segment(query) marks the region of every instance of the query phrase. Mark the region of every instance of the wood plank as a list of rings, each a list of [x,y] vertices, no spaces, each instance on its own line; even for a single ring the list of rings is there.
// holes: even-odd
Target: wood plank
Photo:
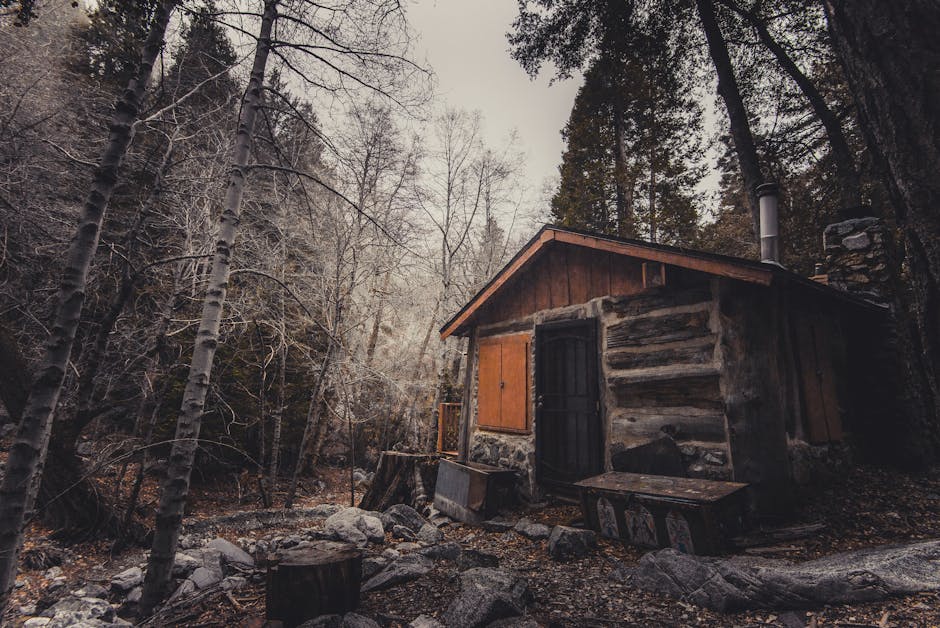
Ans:
[[[628,319],[609,327],[607,335],[607,350],[611,349],[655,343],[661,343],[703,337],[712,334],[709,327],[710,311],[700,310],[691,312],[682,312],[675,314]]]
[[[549,280],[550,275],[548,266],[544,257],[532,267],[533,275],[532,279],[535,290],[535,311],[545,310],[551,308],[551,288]]]
[[[590,296],[591,273],[590,268],[592,250],[579,247],[565,247],[567,263],[570,301],[572,304],[583,303],[589,300]]]
[[[632,295],[637,294],[643,291],[642,280],[642,262],[638,260],[615,255],[611,255],[609,267],[610,277],[610,294],[615,295]]]
[[[554,247],[547,253],[547,259],[549,270],[549,282],[551,293],[551,308],[565,307],[571,304],[568,282],[568,275],[567,262],[564,249],[560,247]]]
[[[603,251],[592,251],[590,267],[591,273],[591,277],[590,298],[602,297],[611,294],[610,283],[610,262],[611,254]]]
[[[501,370],[500,427],[508,430],[527,431],[530,425],[529,396],[530,386],[529,365],[530,337],[526,334],[502,337]]]
[[[770,285],[774,274],[771,270],[738,264],[733,261],[725,261],[695,256],[693,252],[686,253],[663,250],[652,247],[614,241],[595,236],[591,236],[559,230],[555,232],[555,239],[560,242],[580,245],[647,260],[657,261],[689,269],[696,270],[762,285]]]
[[[545,244],[553,240],[555,234],[554,230],[546,229],[528,248],[520,252],[518,256],[498,273],[496,277],[482,290],[445,326],[440,335],[441,339],[445,339],[460,329],[480,307],[491,297],[518,271],[529,264],[542,250]]]

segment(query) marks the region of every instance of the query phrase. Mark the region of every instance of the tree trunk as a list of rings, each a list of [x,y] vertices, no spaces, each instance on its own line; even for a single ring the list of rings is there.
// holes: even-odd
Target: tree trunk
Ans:
[[[696,0],[697,9],[708,44],[709,51],[718,76],[718,92],[725,104],[729,117],[731,133],[743,178],[749,203],[755,242],[759,242],[759,209],[756,189],[763,181],[758,154],[750,128],[747,112],[737,84],[727,46],[718,23],[713,0]]]
[[[342,614],[355,610],[359,602],[362,571],[362,552],[351,545],[327,541],[318,541],[312,547],[296,550],[290,550],[277,558],[275,563],[268,568],[266,586],[266,618],[281,623],[286,627],[293,627],[322,615]]]
[[[378,297],[372,329],[369,338],[367,346],[365,362],[365,367],[371,367],[376,350],[379,333],[384,314],[384,310],[386,303],[386,295],[390,286],[391,274],[391,270],[387,270],[385,274],[383,281],[382,289]]]
[[[850,86],[867,144],[879,163],[894,206],[896,219],[904,237],[913,303],[897,308],[903,334],[907,315],[913,319],[915,330],[902,361],[908,365],[907,383],[921,414],[913,417],[911,462],[924,465],[934,462],[940,452],[940,271],[940,87],[940,41],[935,37],[940,25],[940,8],[934,0],[911,0],[901,3],[886,3],[875,0],[823,0],[833,44]]]
[[[624,142],[624,133],[622,105],[620,101],[620,89],[613,94],[614,104],[614,128],[615,132],[614,165],[617,223],[616,234],[621,237],[634,237],[632,206],[628,204],[625,187],[627,178],[626,173],[626,165],[627,159]]]
[[[300,475],[304,467],[307,449],[310,445],[312,437],[315,444],[321,441],[319,425],[322,420],[319,411],[319,402],[325,381],[331,365],[335,342],[334,336],[339,330],[339,326],[342,319],[342,303],[338,302],[334,317],[334,323],[331,330],[326,352],[311,395],[307,414],[307,418],[302,436],[295,467],[292,474],[288,492],[285,498],[284,508],[288,509],[292,508],[295,497]],[[317,455],[313,455],[312,460],[316,463]]]
[[[151,77],[153,65],[162,48],[169,17],[176,4],[176,0],[165,0],[157,8],[142,53],[139,68],[115,108],[110,127],[110,137],[95,173],[91,188],[81,214],[79,227],[70,245],[58,294],[54,320],[37,373],[29,394],[14,444],[7,459],[0,491],[0,614],[5,609],[15,582],[18,556],[23,543],[25,522],[34,503],[39,486],[37,478],[42,472],[53,420],[81,315],[89,269],[98,244],[102,222],[111,196],[117,184],[119,170],[133,137],[140,106]]]
[[[266,65],[271,45],[271,32],[277,16],[277,0],[266,0],[264,7],[250,78],[243,99],[233,153],[233,163],[229,178],[202,314],[173,444],[156,520],[156,527],[141,602],[141,611],[147,615],[164,597],[169,584],[191,477],[214,357],[218,344],[219,330],[230,274],[230,266],[244,188],[254,126],[259,109]]]
[[[813,83],[799,68],[780,43],[774,39],[765,22],[753,11],[744,10],[735,2],[728,0],[720,0],[727,6],[743,17],[756,31],[761,42],[773,54],[781,68],[791,77],[806,98],[825,130],[829,141],[832,156],[841,185],[839,190],[842,209],[861,206],[861,195],[860,182],[855,160],[850,150],[840,122],[837,116],[828,105],[822,95]]]
[[[392,451],[384,451],[381,455],[372,483],[360,502],[359,507],[366,510],[383,511],[395,504],[408,504],[419,510],[426,505],[429,495],[433,495],[436,482],[439,457],[435,455],[414,454]]]

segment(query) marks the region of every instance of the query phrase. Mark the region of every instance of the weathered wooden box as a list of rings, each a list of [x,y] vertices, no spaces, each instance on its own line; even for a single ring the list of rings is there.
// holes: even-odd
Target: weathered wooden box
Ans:
[[[496,515],[500,507],[511,505],[516,477],[515,471],[476,462],[459,462],[441,458],[439,467],[434,500],[434,506],[443,513],[453,518],[466,523],[477,524]]]
[[[575,483],[580,492],[582,510],[587,525],[602,536],[619,539],[628,544],[651,548],[672,547],[685,553],[705,555],[721,554],[726,548],[729,539],[743,530],[747,508],[747,484],[687,478],[610,472]]]

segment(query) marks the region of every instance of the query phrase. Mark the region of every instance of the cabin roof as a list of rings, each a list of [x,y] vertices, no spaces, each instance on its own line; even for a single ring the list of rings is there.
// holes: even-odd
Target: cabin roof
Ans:
[[[763,262],[679,247],[606,235],[554,225],[546,224],[520,249],[508,263],[441,327],[440,333],[442,340],[454,334],[463,335],[468,331],[482,307],[500,293],[510,279],[533,263],[553,241],[640,259],[663,263],[749,283],[766,286],[776,283],[789,283],[814,292],[821,298],[837,299],[850,305],[867,309],[881,310],[880,307],[855,296],[801,276],[780,266]]]

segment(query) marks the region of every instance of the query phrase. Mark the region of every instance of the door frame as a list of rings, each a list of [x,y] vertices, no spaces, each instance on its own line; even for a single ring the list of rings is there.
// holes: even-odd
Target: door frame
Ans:
[[[599,326],[597,317],[553,321],[536,325],[533,336],[534,370],[534,393],[532,402],[534,407],[535,455],[535,475],[536,483],[547,491],[563,489],[571,484],[554,480],[547,480],[543,477],[542,458],[544,432],[539,428],[542,424],[539,402],[543,379],[541,354],[546,332],[552,332],[568,328],[573,329],[581,328],[586,330],[586,336],[592,339],[588,347],[587,363],[592,372],[593,384],[587,387],[592,391],[595,408],[594,419],[597,423],[598,431],[598,439],[594,445],[601,473],[606,467],[606,458],[604,450],[604,444],[606,440],[606,426],[601,381],[601,359]]]

